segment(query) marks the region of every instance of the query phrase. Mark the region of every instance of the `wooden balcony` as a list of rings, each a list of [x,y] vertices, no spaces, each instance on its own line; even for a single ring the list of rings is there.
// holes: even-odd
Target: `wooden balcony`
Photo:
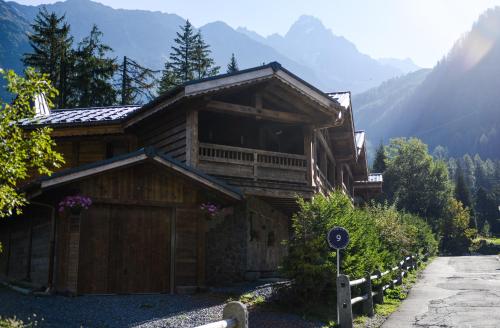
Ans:
[[[308,186],[306,177],[307,169],[307,156],[245,148],[206,143],[199,143],[198,167],[209,174],[224,177],[250,180],[256,182],[263,182],[284,183]]]

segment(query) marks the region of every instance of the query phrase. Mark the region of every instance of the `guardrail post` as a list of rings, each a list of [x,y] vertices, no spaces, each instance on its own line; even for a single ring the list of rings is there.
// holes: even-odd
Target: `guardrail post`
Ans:
[[[248,319],[248,312],[246,306],[240,302],[234,301],[226,304],[223,310],[223,319],[234,319],[238,322],[235,328],[249,328]]]
[[[352,316],[351,293],[351,289],[349,279],[346,275],[339,275],[337,278],[337,299],[338,323],[341,328],[353,328]]]
[[[362,306],[364,314],[370,317],[374,316],[373,301],[372,288],[371,279],[371,275],[368,271],[365,276],[365,283],[363,284],[362,293],[367,295],[367,299],[363,302]]]
[[[404,268],[404,260],[403,263],[398,263],[398,267],[399,267],[397,279],[396,285],[402,285],[403,275],[404,277],[404,271],[403,266]]]
[[[374,297],[374,303],[378,304],[382,304],[384,301],[384,295],[383,284],[379,281],[376,288],[375,289],[376,294]],[[381,271],[377,270],[376,269],[373,273],[374,276],[375,274],[378,278],[379,280],[382,276],[382,275]]]

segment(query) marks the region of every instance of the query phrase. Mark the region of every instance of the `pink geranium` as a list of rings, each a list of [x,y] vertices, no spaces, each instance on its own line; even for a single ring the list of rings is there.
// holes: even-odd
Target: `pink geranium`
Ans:
[[[88,197],[79,195],[74,195],[76,196],[68,196],[63,199],[59,204],[59,212],[63,212],[67,209],[78,209],[83,210],[83,209],[87,210],[92,204],[92,200]]]

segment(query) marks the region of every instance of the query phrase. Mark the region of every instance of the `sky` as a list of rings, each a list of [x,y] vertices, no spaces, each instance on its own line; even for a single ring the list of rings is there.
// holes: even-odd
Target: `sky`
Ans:
[[[235,28],[241,26],[265,36],[275,33],[285,34],[293,23],[302,15],[311,15],[320,19],[327,28],[331,29],[334,34],[343,36],[355,44],[360,51],[375,58],[410,58],[420,67],[431,67],[448,52],[456,40],[466,33],[481,14],[489,8],[500,5],[500,0],[317,0],[169,0],[97,0],[114,8],[151,10],[177,14],[188,19],[197,27],[213,21],[223,21]],[[19,3],[34,5],[57,2],[52,0],[14,0]]]

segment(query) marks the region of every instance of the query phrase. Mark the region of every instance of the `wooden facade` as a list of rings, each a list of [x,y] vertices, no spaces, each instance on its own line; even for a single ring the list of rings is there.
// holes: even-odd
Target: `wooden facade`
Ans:
[[[0,275],[13,280],[25,280],[37,285],[78,294],[173,292],[179,286],[201,286],[275,273],[286,250],[281,241],[288,238],[291,213],[296,209],[295,196],[310,198],[317,192],[328,193],[337,187],[353,198],[355,181],[363,180],[367,174],[364,142],[355,138],[350,95],[342,94],[342,101],[321,92],[279,66],[272,64],[233,74],[195,82],[176,89],[138,109],[127,108],[131,113],[106,122],[52,126],[58,149],[67,162],[53,177],[39,179],[28,188],[32,203],[21,217],[0,224],[0,240],[5,247],[0,259]],[[66,196],[75,194],[86,195],[94,201],[92,207],[78,216],[55,212],[58,202]],[[216,203],[220,208],[231,209],[230,213],[211,220],[199,209],[203,202]],[[138,148],[153,149],[136,152]]]

